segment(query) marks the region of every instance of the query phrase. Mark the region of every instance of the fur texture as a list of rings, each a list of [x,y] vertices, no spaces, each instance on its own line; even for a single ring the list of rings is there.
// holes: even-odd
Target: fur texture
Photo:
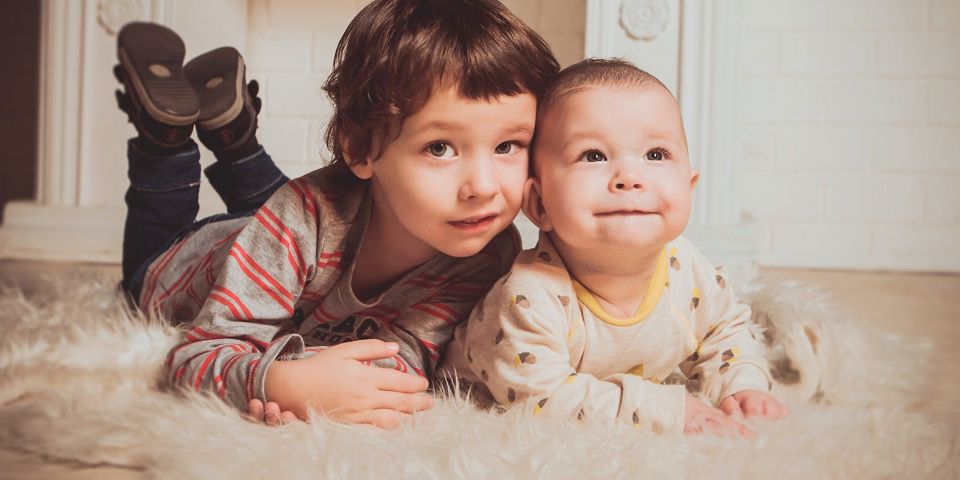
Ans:
[[[46,292],[28,298],[14,289],[0,293],[0,446],[39,453],[55,459],[143,468],[150,477],[194,479],[231,478],[659,478],[950,478],[959,475],[956,430],[912,409],[912,394],[923,379],[929,347],[866,328],[832,308],[822,293],[790,281],[759,277],[736,283],[744,299],[754,306],[756,320],[764,327],[776,382],[774,390],[794,412],[787,420],[750,422],[760,433],[754,439],[731,439],[712,436],[658,436],[627,427],[530,416],[522,409],[501,413],[477,409],[459,392],[448,392],[435,408],[395,431],[330,423],[321,418],[280,428],[251,424],[220,401],[198,393],[165,391],[163,363],[167,351],[180,340],[180,330],[130,311],[109,278],[78,277],[48,280]]]

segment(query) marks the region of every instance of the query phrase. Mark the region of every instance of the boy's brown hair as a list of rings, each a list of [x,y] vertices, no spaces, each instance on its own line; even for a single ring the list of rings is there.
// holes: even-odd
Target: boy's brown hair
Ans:
[[[324,87],[334,106],[334,112],[326,133],[326,143],[333,155],[333,164],[379,157],[385,146],[396,137],[403,120],[419,111],[436,88],[455,85],[464,98],[489,100],[498,96],[531,93],[539,97],[559,70],[559,66],[546,42],[497,0],[375,0],[364,8],[349,24],[337,47],[333,70]]]

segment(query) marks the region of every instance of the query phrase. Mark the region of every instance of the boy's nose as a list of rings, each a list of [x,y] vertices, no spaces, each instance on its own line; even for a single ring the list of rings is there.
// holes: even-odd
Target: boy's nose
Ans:
[[[467,201],[486,200],[496,195],[498,189],[493,162],[483,159],[476,159],[470,163],[472,167],[465,172],[465,179],[461,185],[459,195],[461,199]]]

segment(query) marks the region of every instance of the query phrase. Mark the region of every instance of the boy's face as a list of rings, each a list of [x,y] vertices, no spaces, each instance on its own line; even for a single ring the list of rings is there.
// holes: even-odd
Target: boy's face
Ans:
[[[460,96],[455,87],[436,90],[420,111],[404,120],[398,137],[386,146],[380,158],[350,167],[359,177],[371,179],[375,221],[382,221],[392,235],[388,240],[405,246],[413,254],[432,255],[439,251],[450,256],[463,257],[476,254],[496,235],[512,222],[519,211],[524,183],[528,174],[528,153],[535,122],[536,100],[532,94],[499,97],[490,101],[470,100]]]
[[[681,117],[677,103],[669,92],[658,86],[616,88],[588,87],[572,94],[553,107],[540,119],[536,159],[538,178],[531,183],[529,195],[542,201],[541,227],[554,233],[568,248],[597,249],[620,247],[651,250],[658,249],[681,234],[689,218],[692,191],[698,176],[690,167]],[[528,198],[524,207],[531,208]]]

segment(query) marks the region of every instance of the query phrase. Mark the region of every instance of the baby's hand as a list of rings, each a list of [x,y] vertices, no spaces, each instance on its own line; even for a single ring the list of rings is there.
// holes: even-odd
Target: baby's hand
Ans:
[[[733,435],[752,436],[756,434],[747,427],[725,415],[722,411],[707,404],[687,392],[686,397],[684,427],[684,434],[699,434],[708,429],[713,432],[725,436]]]
[[[753,416],[760,416],[771,419],[778,419],[789,415],[789,410],[773,396],[765,392],[757,390],[746,390],[736,393],[725,398],[720,403],[719,407],[725,414],[730,415],[740,414],[745,418],[749,418]]]
[[[279,405],[275,402],[267,402],[266,405],[258,399],[252,399],[248,404],[248,410],[245,416],[247,419],[255,423],[265,423],[271,426],[285,425],[299,420],[293,412],[289,411],[281,411]]]

